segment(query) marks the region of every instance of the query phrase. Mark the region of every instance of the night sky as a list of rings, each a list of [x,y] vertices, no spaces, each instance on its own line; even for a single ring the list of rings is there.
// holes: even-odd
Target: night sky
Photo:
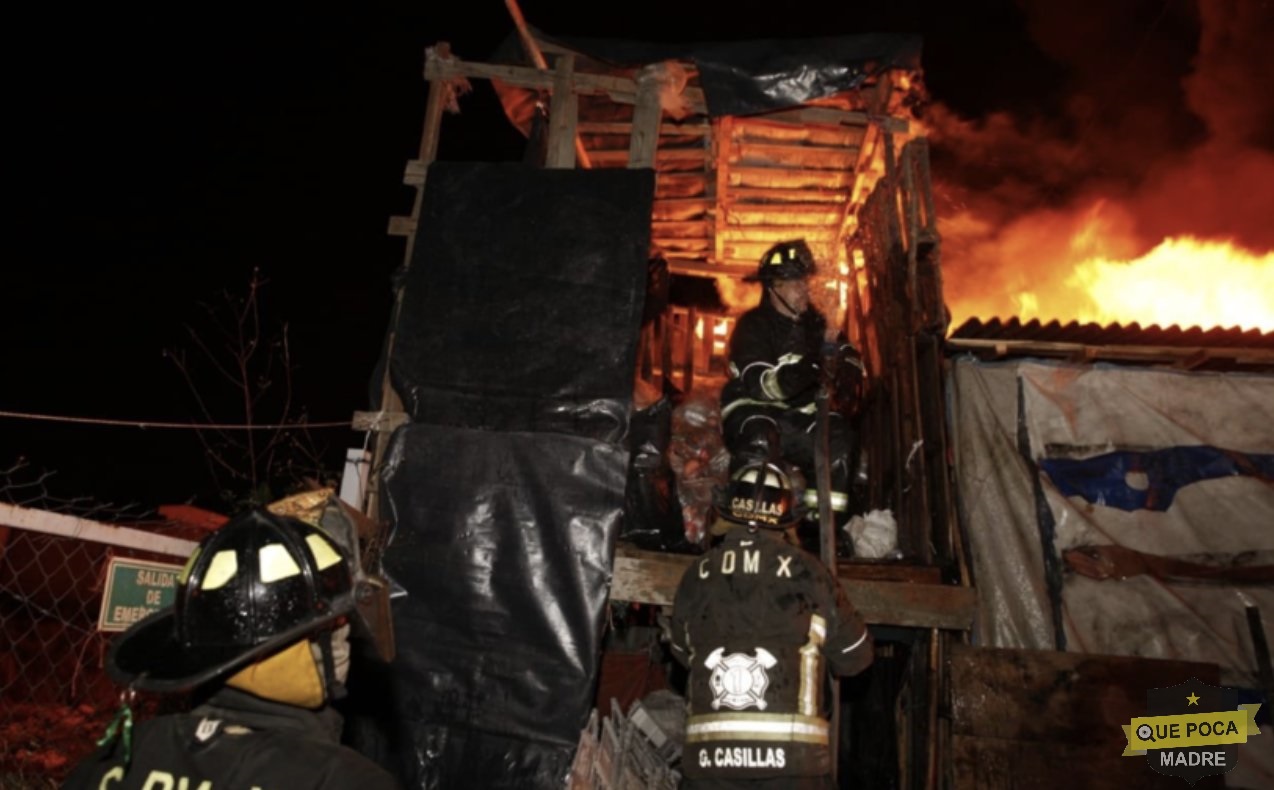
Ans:
[[[5,50],[7,109],[3,180],[5,204],[0,322],[5,340],[0,410],[125,419],[187,421],[200,416],[166,349],[192,348],[183,325],[203,321],[201,303],[218,303],[221,290],[243,291],[255,267],[268,282],[263,293],[266,322],[289,322],[296,397],[314,421],[341,420],[369,406],[368,385],[389,316],[391,274],[401,262],[402,241],[384,233],[389,216],[409,213],[412,191],[400,183],[404,162],[415,155],[427,87],[421,75],[424,46],[446,39],[461,57],[482,60],[513,30],[502,1],[477,0],[467,3],[393,3],[343,14],[208,11],[139,15],[115,5],[93,17],[68,8],[37,13],[10,27]],[[1037,123],[1073,117],[1076,90],[1103,75],[1077,69],[1075,53],[1058,44],[1092,37],[1094,59],[1122,63],[1127,83],[1114,96],[1093,95],[1090,113],[1144,91],[1134,72],[1154,72],[1159,90],[1171,93],[1187,70],[1199,36],[1195,3],[1184,0],[1121,3],[1117,18],[1097,1],[1073,2],[715,3],[597,4],[591,13],[565,3],[524,2],[527,20],[549,34],[672,42],[908,31],[925,36],[926,84],[945,111],[969,119],[1003,111]],[[57,470],[48,487],[56,494],[149,505],[190,500],[220,506],[197,438],[188,432],[63,425],[0,418],[0,471],[23,456],[30,471]],[[522,139],[503,119],[488,84],[477,81],[460,114],[445,119],[439,158],[451,160],[519,159]],[[313,432],[328,465],[337,468],[344,447],[361,445],[362,435],[339,429]],[[1202,132],[1187,116],[1160,119],[1164,145],[1184,145]],[[210,394],[213,411],[227,421],[239,421],[233,397]],[[1046,135],[1079,138],[1086,130],[1048,122]],[[1051,199],[1064,199],[1068,184],[1050,182]],[[219,381],[203,370],[209,391]]]

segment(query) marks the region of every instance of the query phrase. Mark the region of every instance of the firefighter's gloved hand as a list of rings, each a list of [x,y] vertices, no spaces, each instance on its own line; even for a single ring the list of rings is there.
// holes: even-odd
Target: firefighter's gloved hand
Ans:
[[[820,366],[813,360],[803,359],[798,362],[784,365],[778,371],[778,384],[785,398],[790,399],[800,396],[819,382],[821,373]]]

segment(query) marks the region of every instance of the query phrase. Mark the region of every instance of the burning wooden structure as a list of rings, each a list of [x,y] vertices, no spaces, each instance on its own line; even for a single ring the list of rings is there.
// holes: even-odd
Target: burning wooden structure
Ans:
[[[902,560],[840,563],[839,576],[879,634],[883,672],[871,702],[896,711],[897,729],[855,725],[853,752],[876,756],[845,767],[861,782],[897,775],[898,786],[933,786],[940,771],[939,677],[948,636],[958,638],[972,627],[975,600],[958,532],[949,484],[942,390],[942,343],[947,324],[941,294],[938,235],[929,187],[928,150],[910,111],[922,95],[915,39],[884,36],[837,43],[854,54],[796,49],[777,58],[798,71],[821,57],[826,68],[815,84],[784,88],[782,74],[748,78],[752,84],[774,83],[758,98],[719,89],[731,52],[598,56],[596,46],[569,46],[527,33],[522,43],[532,65],[475,62],[459,58],[443,43],[428,49],[425,71],[430,87],[419,157],[407,164],[405,182],[418,188],[412,216],[392,218],[389,232],[406,237],[409,264],[445,109],[459,110],[458,98],[478,79],[493,82],[509,119],[529,136],[528,157],[550,169],[653,169],[655,188],[650,220],[650,257],[664,260],[672,276],[715,292],[717,299],[668,304],[641,336],[638,375],[685,390],[717,390],[724,379],[724,352],[734,319],[760,295],[742,280],[776,241],[803,237],[815,251],[827,275],[815,300],[861,349],[870,379],[859,416],[869,509],[890,510],[897,519]],[[635,603],[667,605],[688,558],[619,546],[610,598]],[[365,427],[389,431],[403,421],[401,403],[386,377],[382,413],[363,415]]]

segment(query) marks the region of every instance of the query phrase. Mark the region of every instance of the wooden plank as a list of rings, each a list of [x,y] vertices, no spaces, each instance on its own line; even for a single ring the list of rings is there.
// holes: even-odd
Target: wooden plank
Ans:
[[[870,624],[961,630],[970,630],[977,607],[976,596],[972,588],[946,585],[842,579],[841,583],[851,601]],[[682,574],[698,557],[643,551],[621,544],[617,549],[612,582],[611,599],[665,605],[671,605]]]
[[[783,110],[756,116],[756,118],[799,125],[814,123],[856,126],[877,125],[897,133],[906,133],[910,127],[908,120],[904,118],[880,115],[870,115],[864,112],[822,107],[801,107],[796,109]]]
[[[695,328],[698,316],[696,307],[692,305],[688,309],[685,318],[685,329],[683,349],[683,372],[682,391],[688,393],[692,392],[694,387],[695,362],[694,358]]]
[[[846,190],[832,189],[773,188],[734,186],[729,189],[730,197],[741,206],[754,205],[760,206],[775,205],[792,202],[798,203],[805,202],[832,205],[844,205],[849,199]]]
[[[682,221],[700,218],[707,214],[713,206],[713,202],[705,198],[669,198],[655,200],[652,207],[652,219],[658,221]]]
[[[942,584],[942,568],[935,566],[924,566],[883,561],[875,562],[860,560],[838,562],[838,573],[840,578],[870,581],[889,581],[938,585]]]
[[[713,138],[711,171],[713,176],[711,192],[718,206],[715,216],[714,241],[714,257],[720,259],[724,253],[721,232],[731,200],[728,172],[729,168],[728,155],[733,135],[732,129],[736,120],[729,115],[715,121],[716,133]]]
[[[1000,356],[1017,355],[1034,355],[1134,361],[1160,361],[1166,364],[1179,360],[1190,360],[1195,367],[1202,365],[1204,360],[1231,362],[1235,364],[1264,365],[1274,364],[1274,349],[1234,347],[1162,346],[1140,345],[1097,345],[1029,340],[1009,340],[966,338],[950,338],[946,343],[948,350],[978,352]]]
[[[0,502],[0,523],[10,527],[86,541],[178,557],[188,557],[196,546],[196,542],[162,535],[138,529],[117,526],[74,516]]]
[[[510,85],[541,90],[552,90],[554,86],[554,71],[541,71],[532,67],[478,63],[454,58],[445,60],[426,60],[425,78],[430,81],[451,79],[459,77],[499,80]],[[572,85],[575,92],[585,94],[607,94],[611,92],[625,92],[635,97],[637,85],[631,78],[597,74],[578,73],[573,76]]]
[[[428,162],[418,159],[412,159],[407,161],[404,171],[403,184],[411,186],[423,186],[426,176],[428,168]]]
[[[551,90],[553,86],[553,72],[543,72],[527,67],[479,63],[457,59],[441,61],[426,61],[425,78],[430,81],[451,79],[457,77],[498,80],[513,86],[542,90]],[[575,74],[573,84],[575,93],[594,95],[606,95],[617,102],[632,104],[636,102],[637,86],[633,79],[611,75],[579,72]],[[702,114],[706,112],[706,103],[701,89],[687,87],[683,93],[692,114]]]
[[[821,170],[794,168],[773,168],[736,165],[729,167],[729,184],[732,194],[735,187],[755,187],[788,189],[793,188],[806,189],[810,188],[847,190],[854,184],[855,178],[854,174],[848,171],[834,170]]]
[[[384,432],[391,432],[409,421],[409,416],[403,411],[356,411],[353,416],[351,428],[356,431],[365,432],[369,431]]]
[[[746,142],[758,142],[805,143],[817,145],[828,145],[843,148],[858,148],[868,126],[823,125],[813,124],[796,125],[772,121],[762,118],[737,118],[733,134],[734,138]]]
[[[700,173],[670,173],[656,170],[657,177],[655,195],[655,200],[679,199],[697,197],[704,197],[706,190],[706,182]],[[675,181],[661,181],[660,179],[671,175],[686,176],[690,177]]]
[[[694,276],[725,276],[737,279],[753,274],[757,268],[755,264],[732,264],[714,263],[696,259],[669,257],[668,261],[670,269],[673,273]]]
[[[662,113],[659,96],[660,86],[656,69],[661,68],[657,63],[655,67],[647,66],[640,70],[637,81],[638,91],[633,117],[629,148],[628,168],[654,168],[657,147],[659,142],[659,130]]]
[[[949,643],[946,664],[951,697],[952,769],[955,788],[996,788],[1025,787],[1067,790],[1076,787],[1118,788],[1159,786],[1179,787],[1179,780],[1154,773],[1142,758],[1123,758],[1121,725],[1146,712],[1146,690],[1175,685],[1195,676],[1204,683],[1220,685],[1220,669],[1214,664],[1043,651],[985,648]],[[1160,779],[1172,779],[1167,785],[1153,784]]]
[[[842,204],[827,202],[791,202],[776,204],[762,204],[733,201],[725,213],[727,224],[766,224],[765,220],[775,217],[782,217],[784,221],[796,221],[803,218],[816,217],[839,223],[843,211]]]
[[[389,220],[387,230],[388,235],[413,238],[417,224],[415,218],[404,216],[392,216]]]
[[[948,655],[953,734],[1045,743],[1066,743],[1110,746],[1122,736],[1119,727],[1134,716],[1145,715],[1147,689],[1176,685],[1194,677],[1205,683],[1220,685],[1219,669],[1216,664],[1035,650],[1023,650],[952,645]]]
[[[707,253],[711,248],[711,240],[704,238],[675,238],[671,237],[663,238],[652,237],[652,242],[666,252],[697,253]]]
[[[736,225],[727,226],[717,237],[723,242],[728,257],[751,257],[731,255],[732,250],[737,249],[739,245],[764,243],[771,244],[796,238],[802,238],[811,244],[815,242],[832,243],[840,237],[840,227],[821,225],[793,225],[746,226]],[[767,250],[761,250],[756,253],[758,258]]]
[[[545,167],[555,169],[574,169],[576,160],[575,137],[575,125],[578,119],[578,98],[572,87],[572,80],[574,69],[574,56],[566,55],[558,58],[554,74],[553,92],[550,104],[549,133],[545,158]]]
[[[731,164],[736,164],[792,167],[825,170],[850,170],[855,166],[858,156],[858,148],[802,145],[766,144],[757,143],[737,142],[731,148],[729,159]]]
[[[632,123],[620,121],[581,121],[576,129],[582,134],[614,135],[629,137],[632,132]],[[705,137],[710,133],[711,125],[698,121],[681,124],[675,122],[665,121],[659,125],[659,135],[667,136]]]
[[[652,236],[658,238],[700,238],[707,239],[710,231],[711,224],[705,220],[692,220],[688,221],[652,221]]]
[[[702,147],[688,147],[686,148],[663,148],[656,151],[654,161],[662,164],[676,162],[698,163],[704,161],[706,157],[706,153]],[[628,165],[630,153],[628,149],[591,149],[590,154],[593,161],[600,165]]]

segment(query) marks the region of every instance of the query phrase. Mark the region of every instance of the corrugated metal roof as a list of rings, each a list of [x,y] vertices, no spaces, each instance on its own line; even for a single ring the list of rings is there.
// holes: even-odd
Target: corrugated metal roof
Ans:
[[[1044,323],[1034,319],[1024,323],[1016,318],[1005,320],[971,318],[951,333],[950,338],[1010,340],[1024,340],[1091,345],[1129,345],[1146,346],[1274,349],[1274,332],[1263,332],[1257,329],[1244,330],[1238,327],[1227,328],[1215,327],[1204,329],[1196,326],[1185,329],[1175,325],[1164,328],[1157,325],[1143,327],[1136,322],[1126,325],[1070,322],[1065,324],[1055,320]]]
[[[1048,322],[973,318],[958,327],[948,338],[947,346],[950,353],[972,353],[984,358],[1039,357],[1085,362],[1104,361],[1146,365],[1163,365],[1192,370],[1274,370],[1274,332],[1217,327],[1207,328],[1151,325],[1143,327],[1136,323],[1125,325],[1052,321]]]

